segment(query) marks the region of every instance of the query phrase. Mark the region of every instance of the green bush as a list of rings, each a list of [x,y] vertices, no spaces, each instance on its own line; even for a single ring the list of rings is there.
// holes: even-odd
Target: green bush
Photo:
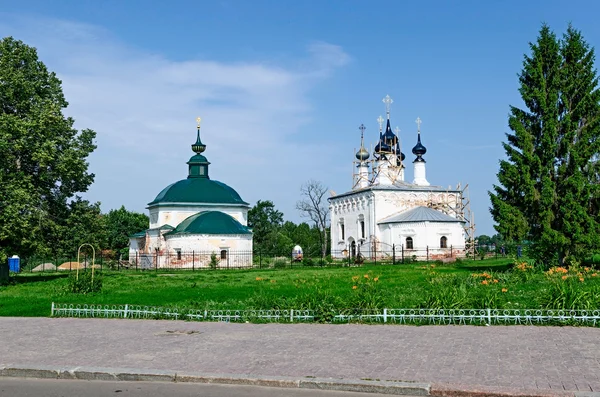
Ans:
[[[92,279],[92,270],[85,270],[87,271],[82,271],[77,274],[77,272],[71,272],[68,279],[67,286],[67,292],[79,294],[86,294],[98,292],[102,291],[102,276],[100,272],[94,272]]]
[[[273,267],[278,269],[282,269],[287,267],[288,265],[288,261],[285,259],[275,259],[273,263]]]
[[[314,260],[312,258],[308,258],[303,260],[303,265],[306,266],[314,266],[315,264]]]
[[[213,252],[210,257],[210,261],[209,265],[210,269],[215,269],[217,268],[219,263],[218,264],[217,255]]]

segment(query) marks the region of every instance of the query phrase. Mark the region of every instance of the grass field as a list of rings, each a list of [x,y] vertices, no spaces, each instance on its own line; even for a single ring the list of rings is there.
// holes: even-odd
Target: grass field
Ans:
[[[524,262],[516,266],[513,260],[504,258],[481,261],[465,261],[455,264],[368,265],[360,267],[310,268],[255,270],[182,271],[174,273],[121,271],[117,272],[103,271],[103,290],[97,294],[81,295],[67,292],[68,278],[66,274],[20,274],[8,285],[0,287],[0,316],[49,316],[51,302],[83,304],[126,304],[203,309],[255,309],[288,308],[326,311],[356,308],[561,308],[596,309],[600,307],[600,274],[597,278],[595,270],[587,268],[547,271],[530,267]]]

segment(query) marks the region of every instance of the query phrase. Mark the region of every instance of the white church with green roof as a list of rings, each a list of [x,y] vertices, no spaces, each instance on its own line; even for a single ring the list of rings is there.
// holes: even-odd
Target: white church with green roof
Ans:
[[[149,228],[130,236],[129,258],[144,267],[192,268],[208,267],[214,253],[217,258],[219,267],[243,267],[252,265],[252,232],[247,225],[249,206],[232,187],[209,178],[209,161],[202,153],[207,149],[200,139],[200,118],[198,118],[197,139],[191,148],[195,154],[188,162],[188,178],[176,182],[166,187],[148,204],[149,216]]]

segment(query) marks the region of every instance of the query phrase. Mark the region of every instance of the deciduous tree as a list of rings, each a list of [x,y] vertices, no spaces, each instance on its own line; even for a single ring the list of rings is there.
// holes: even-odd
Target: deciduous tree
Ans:
[[[7,255],[13,254],[26,255],[53,248],[46,244],[45,237],[59,225],[64,225],[70,210],[68,203],[77,193],[86,191],[94,179],[94,175],[88,172],[87,156],[96,148],[94,142],[95,132],[86,128],[80,132],[73,128],[74,120],[64,116],[62,112],[68,104],[63,94],[60,80],[39,60],[36,49],[10,37],[0,40],[0,261],[4,261]]]
[[[321,182],[313,180],[311,180],[301,186],[301,194],[304,198],[296,203],[296,207],[300,212],[303,217],[309,218],[320,232],[319,237],[322,257],[326,256],[327,252],[327,224],[329,220],[329,207],[326,196],[327,191],[327,187],[323,186]]]

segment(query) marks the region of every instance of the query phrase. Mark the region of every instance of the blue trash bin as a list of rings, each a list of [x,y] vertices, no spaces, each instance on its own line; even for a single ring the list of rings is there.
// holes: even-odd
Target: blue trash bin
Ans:
[[[20,272],[20,259],[18,256],[14,256],[8,259],[9,267],[9,271],[12,272],[16,273]]]

